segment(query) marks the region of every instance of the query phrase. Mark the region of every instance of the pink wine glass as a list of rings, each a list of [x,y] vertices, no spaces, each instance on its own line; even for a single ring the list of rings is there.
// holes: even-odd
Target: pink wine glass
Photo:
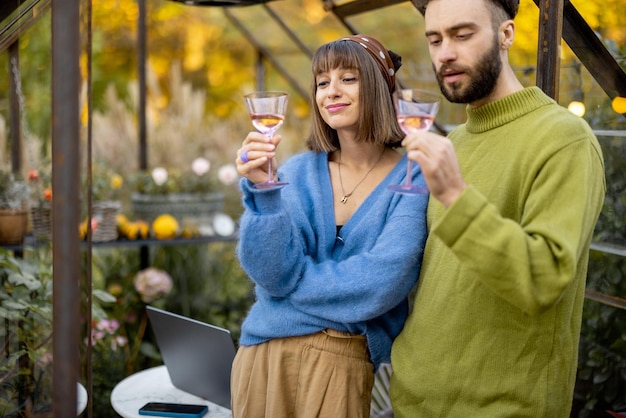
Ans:
[[[393,93],[393,100],[396,111],[397,120],[401,128],[406,135],[416,132],[429,130],[433,124],[436,115],[440,105],[441,99],[438,95],[424,90],[414,89],[399,89]],[[392,191],[404,194],[424,194],[429,192],[423,187],[412,184],[412,160],[408,159],[407,172],[404,183],[400,184],[392,185],[388,187]]]
[[[244,98],[250,118],[254,127],[269,139],[271,139],[275,133],[283,124],[285,117],[288,100],[288,93],[281,91],[257,91],[244,95]],[[268,162],[268,178],[266,182],[254,185],[257,188],[266,188],[281,187],[289,183],[274,180],[274,177],[271,158]]]

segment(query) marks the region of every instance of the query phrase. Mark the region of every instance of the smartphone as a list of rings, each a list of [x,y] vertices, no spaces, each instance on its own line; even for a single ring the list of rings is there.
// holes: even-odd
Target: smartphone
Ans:
[[[165,403],[155,402],[149,402],[138,410],[139,414],[143,415],[165,417],[190,418],[202,418],[208,411],[208,406],[205,405],[193,404]]]

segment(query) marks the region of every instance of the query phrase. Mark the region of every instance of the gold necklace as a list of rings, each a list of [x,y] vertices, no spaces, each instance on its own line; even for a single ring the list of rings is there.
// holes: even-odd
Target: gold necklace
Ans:
[[[342,198],[339,201],[343,204],[347,204],[348,198],[352,196],[356,189],[365,179],[371,172],[376,166],[381,159],[385,151],[384,147],[382,152],[376,161],[373,165],[365,174],[349,193],[345,193],[345,192],[342,180],[341,171],[341,151],[339,151],[338,171],[341,189],[343,194]]]

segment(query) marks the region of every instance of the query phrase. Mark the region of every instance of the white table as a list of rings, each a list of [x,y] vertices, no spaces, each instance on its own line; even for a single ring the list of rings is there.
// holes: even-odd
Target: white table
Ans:
[[[146,418],[138,414],[138,410],[148,402],[157,402],[198,404],[207,405],[210,409],[204,418],[232,418],[230,410],[184,391],[173,386],[165,366],[158,366],[141,371],[129,376],[116,385],[111,394],[111,403],[114,410],[124,418]]]
[[[86,389],[82,384],[78,383],[77,386],[77,415],[80,415],[85,409],[87,405],[88,397],[88,395]]]

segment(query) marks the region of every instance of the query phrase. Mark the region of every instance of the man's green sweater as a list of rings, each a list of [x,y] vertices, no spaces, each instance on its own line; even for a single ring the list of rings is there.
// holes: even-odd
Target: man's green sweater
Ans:
[[[537,87],[531,87],[478,108],[468,108],[468,121],[450,134],[468,188],[447,211],[439,201],[431,198],[428,210],[429,234],[412,314],[393,346],[391,396],[396,418],[489,417],[569,417],[577,366],[577,356],[590,241],[602,206],[605,189],[603,157],[598,142],[587,124],[557,104]]]

